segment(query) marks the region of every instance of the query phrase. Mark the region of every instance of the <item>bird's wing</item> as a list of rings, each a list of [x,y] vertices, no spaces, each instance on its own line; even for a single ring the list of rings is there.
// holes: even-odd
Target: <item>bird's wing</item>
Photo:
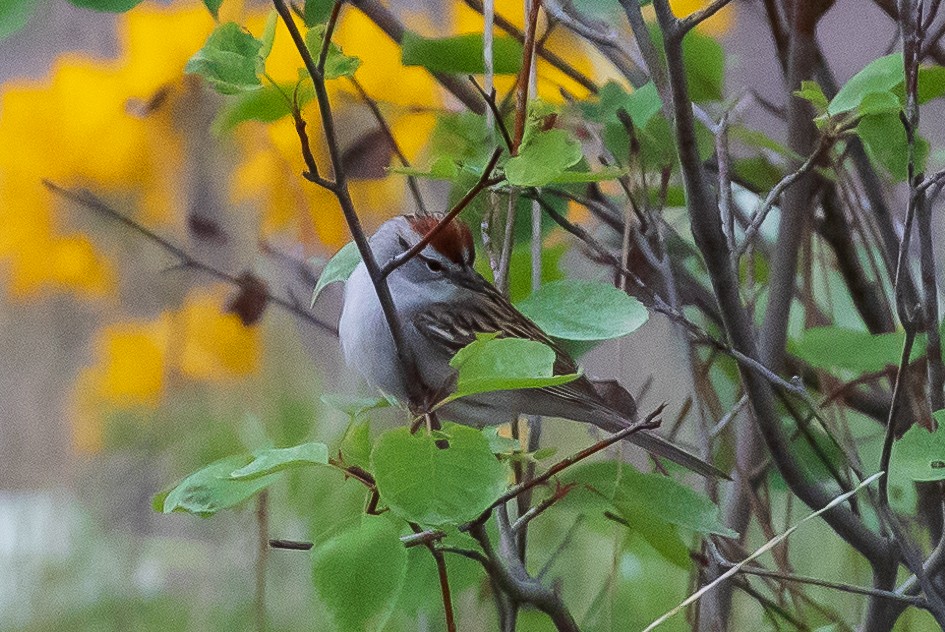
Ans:
[[[555,352],[554,375],[565,375],[579,372],[579,367],[570,354],[521,313],[503,296],[491,287],[480,289],[477,301],[469,301],[460,309],[445,303],[436,304],[414,315],[413,322],[418,331],[443,349],[451,356],[476,339],[476,334],[497,333],[501,337],[520,338],[538,341],[550,347]],[[603,405],[599,395],[589,380],[583,376],[571,382],[541,389],[558,397],[574,401]]]

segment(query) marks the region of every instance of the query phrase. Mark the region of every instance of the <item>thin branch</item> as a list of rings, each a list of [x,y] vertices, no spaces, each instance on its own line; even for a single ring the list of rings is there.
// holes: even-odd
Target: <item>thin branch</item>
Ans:
[[[388,261],[380,271],[380,279],[385,279],[395,270],[406,263],[422,251],[459,213],[463,211],[482,190],[497,183],[495,179],[491,178],[491,174],[502,152],[501,148],[496,148],[476,184],[445,214],[433,228],[429,231],[411,248]]]
[[[270,539],[268,542],[270,548],[286,550],[303,551],[307,551],[312,549],[314,545],[312,542],[287,540],[283,539]]]
[[[255,565],[255,608],[256,628],[257,632],[266,632],[266,573],[269,549],[268,531],[269,527],[269,497],[268,490],[262,490],[257,499],[256,517],[257,523],[257,555]]]
[[[405,374],[405,383],[411,405],[420,408],[425,408],[426,387],[416,365],[411,348],[405,342],[401,323],[388,287],[365,234],[350,195],[341,152],[337,137],[332,109],[323,74],[318,69],[284,0],[273,0],[273,4],[285,24],[313,82],[334,177],[334,183],[321,183],[324,187],[333,193],[337,199],[354,240],[376,291],[401,366]]]
[[[693,13],[686,17],[679,20],[679,28],[684,33],[689,31],[702,22],[716,14],[720,10],[729,4],[732,0],[716,0],[713,3]]]
[[[577,486],[573,484],[559,485],[553,494],[538,504],[531,507],[518,518],[512,525],[512,531],[517,533],[524,529],[535,518],[568,495]]]
[[[349,80],[371,111],[383,133],[387,138],[395,154],[403,166],[409,168],[411,165],[393,134],[392,130],[381,112],[377,102],[365,90],[361,84],[354,76],[349,76]],[[415,201],[419,213],[423,215],[429,214],[423,200],[416,177],[412,175],[407,175],[408,186]]]
[[[570,64],[566,59],[543,47],[536,50],[537,55],[590,92],[597,93],[599,89],[593,80]],[[524,33],[509,20],[498,14],[494,14],[494,24],[520,43],[524,42],[525,38]],[[463,0],[466,5],[481,14],[486,11],[482,0]]]
[[[642,631],[650,632],[683,609],[696,602],[705,594],[713,589],[723,582],[737,573],[746,565],[761,555],[784,541],[806,522],[819,516],[836,507],[840,506],[856,493],[879,478],[884,476],[885,472],[879,472],[862,481],[855,489],[834,498],[820,509],[810,514],[788,529],[783,533],[768,541],[743,560],[735,564],[724,573],[710,583],[702,587],[675,607],[655,620]]]
[[[90,192],[63,188],[48,180],[43,180],[43,184],[51,191],[63,198],[103,215],[126,226],[158,246],[178,259],[179,265],[174,268],[188,268],[198,270],[237,287],[243,287],[243,279],[198,260],[181,248],[117,210],[109,206]],[[299,305],[266,291],[263,295],[266,301],[276,305],[288,312],[334,336],[338,335],[337,328],[321,320]]]
[[[523,47],[523,59],[516,88],[516,115],[511,152],[513,156],[517,154],[524,134],[527,110],[529,78],[535,52],[535,38],[538,13],[542,3],[541,0],[532,0],[529,14],[526,20],[525,40]]]
[[[782,194],[816,166],[817,162],[830,145],[826,136],[823,136],[817,148],[798,169],[782,178],[770,191],[752,216],[751,222],[745,231],[744,238],[734,251],[733,258],[736,262],[742,256],[765,220],[768,214]]]
[[[345,0],[335,0],[325,30],[319,54],[317,66],[319,73],[323,75],[331,43],[331,39],[343,4]]]
[[[379,0],[347,0],[351,4],[359,9],[395,42],[400,45],[407,30],[404,25],[391,10]],[[478,97],[459,76],[447,73],[437,72],[430,72],[435,79],[464,105],[471,111],[477,114],[481,114],[485,111]]]
[[[850,584],[825,580],[807,576],[778,572],[754,566],[743,566],[737,571],[744,574],[750,574],[775,579],[782,581],[799,583],[818,586],[848,593],[870,596],[896,601],[923,608],[928,606],[927,601],[921,597],[905,595],[901,595],[896,592],[857,586]],[[722,567],[731,568],[736,565],[727,560],[719,560]]]
[[[543,473],[531,479],[513,487],[503,494],[495,501],[474,520],[458,528],[462,531],[468,531],[474,525],[483,523],[487,520],[493,509],[513,499],[525,491],[543,483],[569,467],[638,432],[657,428],[660,424],[658,417],[667,405],[664,403],[648,415],[645,420],[632,425],[556,463]]]
[[[468,78],[486,103],[494,119],[494,123],[498,128],[509,151],[511,153],[513,149],[513,142],[508,129],[496,102],[496,92],[493,87],[488,94],[483,87],[481,87],[476,79],[473,75],[469,75]]]
[[[718,217],[718,208],[696,145],[695,122],[683,64],[681,31],[667,0],[654,0],[657,17],[662,30],[667,59],[673,106],[677,148],[686,191],[693,236],[705,262],[722,314],[724,326],[732,347],[752,359],[759,358],[754,327],[741,303],[739,284],[728,253]],[[811,481],[793,456],[783,430],[770,385],[752,371],[743,366],[740,373],[761,433],[778,469],[793,492],[811,508],[824,508],[831,502],[831,495],[823,484]],[[824,517],[838,534],[869,559],[885,558],[888,546],[885,540],[872,531],[848,509],[831,504],[831,509]]]

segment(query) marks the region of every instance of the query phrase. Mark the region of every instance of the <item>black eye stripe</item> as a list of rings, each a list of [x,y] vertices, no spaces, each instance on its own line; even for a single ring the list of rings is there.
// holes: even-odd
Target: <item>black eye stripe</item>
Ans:
[[[423,256],[419,256],[420,259],[425,262],[429,270],[433,272],[439,272],[443,271],[444,267],[439,261]]]

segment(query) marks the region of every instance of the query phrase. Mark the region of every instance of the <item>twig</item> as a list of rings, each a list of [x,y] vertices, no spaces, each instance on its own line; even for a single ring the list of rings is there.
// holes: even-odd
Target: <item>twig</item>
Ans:
[[[361,84],[354,76],[349,76],[349,80],[371,111],[379,126],[389,142],[395,154],[403,166],[409,168],[411,165],[393,134],[392,130],[381,112],[376,100],[369,96]],[[415,201],[419,213],[425,216],[428,212],[422,197],[416,177],[412,175],[407,175],[408,186]]]
[[[312,542],[298,541],[279,539],[270,539],[268,542],[270,548],[286,550],[305,551],[311,550],[314,545]]]
[[[386,34],[399,45],[402,41],[407,30],[404,25],[391,10],[379,0],[347,0],[351,4],[359,9]],[[460,77],[449,73],[431,72],[435,79],[464,105],[471,111],[477,114],[481,114],[485,111],[478,97]]]
[[[491,178],[491,174],[502,152],[501,148],[496,148],[476,184],[442,217],[437,224],[420,239],[416,244],[406,251],[394,257],[386,263],[379,273],[382,280],[387,278],[392,272],[409,261],[418,254],[484,189],[497,183],[495,179]]]
[[[326,27],[318,58],[317,68],[319,73],[323,75],[326,62],[331,43],[331,39],[343,4],[345,0],[335,0]]]
[[[664,403],[659,406],[642,421],[627,427],[617,433],[590,446],[556,463],[543,473],[530,480],[515,486],[503,494],[495,501],[474,520],[459,527],[460,531],[469,531],[473,525],[480,524],[486,521],[493,509],[513,499],[523,492],[543,483],[567,468],[638,432],[653,429],[659,427],[660,421],[658,417],[667,405]]]
[[[781,179],[770,191],[752,216],[751,222],[745,231],[744,238],[734,251],[733,260],[738,261],[745,251],[765,220],[768,214],[778,199],[788,188],[799,180],[813,168],[830,144],[824,136],[816,149],[799,168]]]
[[[494,123],[498,128],[509,151],[511,153],[513,148],[513,144],[511,136],[496,102],[496,93],[493,87],[488,94],[480,85],[474,76],[469,75],[468,79],[480,94],[487,105],[494,119]]]
[[[570,64],[566,59],[543,47],[536,50],[536,54],[590,92],[597,93],[599,89],[593,80]],[[496,26],[521,43],[525,40],[524,34],[511,21],[496,13],[493,19]],[[481,14],[485,14],[485,6],[482,0],[463,0],[467,6]]]
[[[727,5],[732,0],[716,0],[712,4],[697,11],[684,18],[679,20],[679,28],[683,33],[687,32],[699,24],[712,16]]]
[[[523,136],[526,122],[529,79],[535,51],[535,34],[537,27],[537,19],[539,10],[541,6],[541,0],[532,0],[529,14],[526,19],[525,39],[523,47],[523,57],[522,66],[519,73],[516,91],[516,115],[511,154],[517,155]]]
[[[559,485],[555,491],[551,496],[540,503],[531,507],[518,518],[512,525],[512,531],[517,533],[527,526],[529,522],[548,509],[557,502],[564,498],[575,488],[575,484],[568,484],[566,485]]]
[[[117,210],[109,206],[88,191],[67,189],[47,180],[43,180],[43,184],[51,191],[66,199],[105,216],[122,224],[144,237],[178,259],[179,265],[174,268],[189,268],[201,271],[237,287],[242,287],[245,280],[198,260],[176,245]],[[321,320],[302,307],[266,291],[264,295],[265,300],[274,304],[300,318],[335,336],[338,336],[337,328]]]
[[[785,540],[806,522],[819,516],[830,510],[843,504],[850,497],[876,480],[884,476],[885,472],[880,472],[871,476],[857,485],[855,489],[836,497],[820,509],[810,514],[781,534],[771,539],[743,560],[733,565],[723,574],[691,595],[678,605],[658,618],[645,628],[642,632],[650,632],[686,607],[696,602],[705,594],[740,571],[747,564]]]
[[[876,597],[896,601],[923,608],[927,607],[927,601],[922,597],[903,595],[890,591],[863,587],[806,576],[779,572],[753,566],[742,566],[738,572],[776,579],[782,581],[814,585],[849,593]],[[736,565],[732,562],[722,559],[718,561],[723,567],[730,568]]]
[[[262,490],[257,499],[256,517],[257,523],[257,554],[255,568],[256,573],[255,578],[255,606],[256,628],[257,632],[265,632],[266,628],[266,572],[269,549],[268,531],[269,527],[269,508],[268,503],[269,499],[268,490]]]
[[[342,156],[335,129],[335,123],[324,77],[317,67],[284,0],[273,0],[274,6],[285,24],[313,82],[335,181],[318,183],[334,194],[338,201],[357,247],[376,291],[400,364],[406,376],[405,383],[411,404],[422,409],[427,389],[417,368],[411,348],[404,341],[402,325],[393,303],[389,288],[373,254],[350,195]]]
[[[549,616],[559,632],[578,632],[579,628],[568,610],[557,594],[530,576],[515,555],[499,555],[493,547],[483,522],[471,525],[470,534],[480,545],[489,563],[486,568],[502,589],[510,595],[514,602],[531,604]],[[500,534],[503,529],[500,524]]]

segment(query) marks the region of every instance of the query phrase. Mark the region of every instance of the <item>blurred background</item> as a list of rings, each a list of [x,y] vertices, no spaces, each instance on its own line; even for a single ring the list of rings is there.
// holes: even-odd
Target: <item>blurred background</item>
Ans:
[[[182,68],[214,27],[201,1],[146,2],[119,16],[78,8],[63,0],[10,4],[6,21],[27,24],[0,41],[0,629],[14,630],[253,630],[258,525],[252,506],[203,520],[186,515],[162,515],[151,508],[151,496],[208,462],[234,452],[317,439],[336,446],[350,418],[320,400],[325,393],[357,393],[360,387],[342,367],[334,334],[341,287],[331,287],[312,312],[307,309],[315,277],[323,262],[349,239],[341,214],[331,195],[305,182],[292,121],[233,123],[240,117]],[[424,69],[401,67],[399,50],[366,16],[349,6],[344,12],[335,40],[363,61],[357,77],[382,110],[407,157],[422,164],[437,110],[462,108]],[[348,85],[338,81],[333,92],[356,205],[368,228],[414,207],[403,177],[386,173],[394,155],[363,102]],[[670,419],[680,411],[689,385],[667,323],[655,316],[633,337],[587,356],[588,372],[618,377],[636,393],[649,382],[641,408],[668,401]],[[359,513],[362,490],[330,473],[292,476],[271,492],[269,536],[314,540]],[[784,103],[784,87],[759,1],[739,0],[704,26],[726,48],[728,95],[751,89],[777,106]],[[619,563],[624,595],[644,623],[685,597],[687,573],[662,563],[643,543],[619,557],[611,555],[614,536],[582,528],[572,551],[576,568]],[[896,26],[871,2],[840,0],[821,25],[819,38],[841,82],[893,43]],[[328,629],[329,624],[312,595],[307,554],[273,550],[268,563],[266,612],[273,630]],[[262,300],[250,282],[241,286],[189,266],[135,230],[66,200],[43,187],[42,180],[88,191],[221,273],[257,282],[306,314],[307,318]],[[430,36],[482,31],[482,17],[458,0],[392,0],[387,4],[410,29]],[[456,571],[461,630],[493,629],[492,606],[474,569]],[[817,524],[794,554],[839,577],[867,579],[866,568],[846,549],[817,546]],[[599,82],[618,76],[607,63],[559,28],[546,43]],[[583,99],[585,88],[539,63],[539,93],[549,100],[562,101],[561,89]],[[268,11],[267,4],[226,0],[220,18],[240,21],[259,33]],[[277,81],[293,81],[299,63],[282,31],[266,68]],[[585,431],[562,422],[550,425],[547,442],[564,450],[586,440]],[[749,123],[780,139],[784,125],[776,114],[755,106],[743,114]],[[588,595],[581,602],[593,629],[611,629],[609,614],[594,611],[599,580],[588,576]],[[753,630],[769,626],[757,607],[745,600],[736,616]],[[390,629],[435,629],[418,606]],[[837,611],[857,613],[863,600],[836,593],[827,596]],[[433,208],[446,207],[448,189],[425,183],[423,193]],[[521,2],[497,1],[499,13],[522,24]],[[535,538],[556,539],[570,523],[537,527]],[[580,255],[569,251],[559,265],[581,275]],[[940,124],[925,114],[927,137],[940,138]],[[698,8],[698,0],[675,2],[679,14]],[[541,621],[524,618],[523,629],[540,629]],[[497,83],[501,94],[512,84],[506,76]],[[612,27],[630,38],[622,19]],[[685,628],[680,619],[666,629]]]

